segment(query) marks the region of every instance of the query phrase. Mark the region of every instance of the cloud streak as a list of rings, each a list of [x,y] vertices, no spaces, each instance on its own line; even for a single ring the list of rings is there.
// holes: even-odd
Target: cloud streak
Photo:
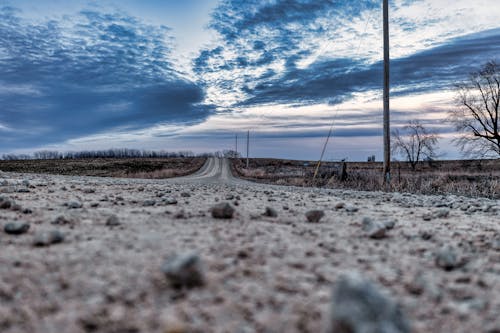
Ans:
[[[147,25],[135,18],[123,14],[83,11],[76,15],[56,21],[52,20],[40,23],[28,22],[20,18],[17,9],[3,6],[0,10],[0,104],[2,108],[0,115],[0,126],[1,147],[18,147],[48,144],[110,130],[139,129],[159,123],[194,123],[204,120],[209,113],[210,107],[201,104],[205,98],[203,89],[176,70],[170,59],[173,46],[173,39],[168,28]],[[13,129],[18,134],[7,133],[2,128]]]

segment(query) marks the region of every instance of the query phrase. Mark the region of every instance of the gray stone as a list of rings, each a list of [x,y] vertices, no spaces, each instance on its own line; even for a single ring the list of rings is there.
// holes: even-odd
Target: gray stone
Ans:
[[[450,213],[450,209],[448,208],[440,208],[434,212],[434,216],[437,218],[444,218],[448,217]]]
[[[175,198],[169,197],[165,198],[162,199],[162,200],[165,204],[170,205],[176,205],[178,202]]]
[[[185,198],[190,197],[191,197],[191,194],[187,192],[182,192],[181,195],[181,197],[187,197]]]
[[[117,226],[121,225],[121,224],[118,217],[115,215],[110,215],[106,221],[106,226]]]
[[[353,213],[358,211],[359,210],[358,207],[357,207],[350,205],[349,206],[345,206],[345,210],[348,212]]]
[[[461,266],[461,262],[457,253],[456,249],[454,247],[447,245],[449,246],[444,246],[437,251],[435,257],[435,262],[437,266],[447,271],[450,271],[460,266]]]
[[[83,204],[81,202],[75,201],[71,201],[73,202],[68,202],[67,206],[68,206],[69,209],[78,209],[83,207]]]
[[[154,200],[146,200],[143,202],[143,206],[146,207],[150,207],[155,205],[156,203],[156,201]]]
[[[274,218],[278,216],[278,214],[276,210],[274,208],[270,207],[266,207],[265,212],[262,214],[267,217],[271,217]]]
[[[190,288],[203,286],[205,282],[203,267],[201,260],[198,254],[194,253],[188,253],[181,255],[176,255],[166,260],[161,269],[171,286],[175,288]]]
[[[34,237],[33,244],[35,246],[39,246],[39,247],[52,245],[53,244],[61,243],[63,242],[65,238],[64,234],[57,230],[53,230],[51,231],[46,231],[37,233]]]
[[[58,225],[69,225],[74,224],[73,220],[72,219],[67,217],[63,215],[61,215],[55,218],[51,223],[51,224]]]
[[[2,198],[4,199],[0,200],[0,209],[10,209],[12,205],[12,202],[8,199]]]
[[[386,237],[386,231],[387,229],[385,224],[374,220],[368,217],[364,217],[362,221],[363,229],[366,233],[367,236],[374,239],[380,239]]]
[[[220,219],[231,219],[233,216],[235,210],[229,203],[225,202],[224,203],[220,203],[215,205],[211,208],[211,213],[212,217]]]
[[[323,218],[325,214],[323,210],[310,210],[305,213],[305,217],[306,216],[308,222],[313,223],[317,223]]]
[[[345,203],[344,202],[340,202],[335,205],[335,209],[338,210],[343,209],[345,207]]]
[[[17,222],[10,222],[12,223],[7,223],[4,227],[4,229],[5,233],[13,235],[18,235],[26,233],[29,229],[30,228],[30,224],[29,223]]]
[[[409,323],[405,315],[402,311],[399,305],[379,291],[380,287],[362,278],[360,274],[353,273],[340,277],[333,290],[328,333],[406,333],[411,331]]]

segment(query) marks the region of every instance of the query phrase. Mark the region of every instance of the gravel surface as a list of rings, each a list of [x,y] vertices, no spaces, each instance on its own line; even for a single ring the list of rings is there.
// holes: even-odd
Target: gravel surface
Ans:
[[[226,161],[210,158],[204,167],[192,176],[167,180],[148,180],[0,173],[0,333],[34,332],[303,332],[381,332],[426,332],[500,332],[500,201],[452,196],[427,196],[397,193],[365,192],[270,186],[238,180],[232,177]],[[231,218],[213,218],[214,207],[227,207],[226,202],[234,211]],[[305,213],[319,210],[325,214],[311,224]],[[7,233],[13,227],[24,232]]]

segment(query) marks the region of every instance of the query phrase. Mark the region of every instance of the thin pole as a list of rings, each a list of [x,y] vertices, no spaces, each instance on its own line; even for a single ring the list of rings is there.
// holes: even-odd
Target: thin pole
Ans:
[[[247,146],[246,157],[247,155],[246,163],[246,167],[248,170],[249,166],[249,129],[247,132]]]
[[[389,7],[388,0],[383,0],[383,18],[384,40],[384,81],[383,104],[384,108],[383,115],[384,159],[384,163],[383,167],[384,181],[385,185],[390,185],[390,115],[389,92],[389,79],[390,65],[389,42]]]

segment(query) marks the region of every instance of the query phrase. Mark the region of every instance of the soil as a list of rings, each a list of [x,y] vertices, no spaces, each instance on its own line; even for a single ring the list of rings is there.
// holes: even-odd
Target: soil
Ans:
[[[500,325],[500,200],[451,195],[425,195],[276,186],[248,182],[232,177],[227,160],[209,159],[199,171],[188,177],[157,180],[9,173],[0,173],[0,312],[0,331],[5,333],[40,332],[326,332],[332,308],[332,290],[343,273],[355,271],[374,283],[388,297],[400,304],[410,323],[413,332],[499,332]],[[197,278],[196,286],[179,288],[171,285],[162,269],[169,258],[195,253],[204,280]],[[396,225],[379,238],[371,238],[364,228],[367,218],[380,222],[391,220]],[[211,207],[227,201],[235,210],[231,219],[212,218]],[[63,241],[34,246],[36,238],[56,230],[65,236]],[[2,229],[10,222],[29,223],[29,230],[19,235],[6,234]],[[319,209],[326,214],[314,223],[308,222],[306,212]],[[266,213],[266,207],[272,208],[278,215]]]

